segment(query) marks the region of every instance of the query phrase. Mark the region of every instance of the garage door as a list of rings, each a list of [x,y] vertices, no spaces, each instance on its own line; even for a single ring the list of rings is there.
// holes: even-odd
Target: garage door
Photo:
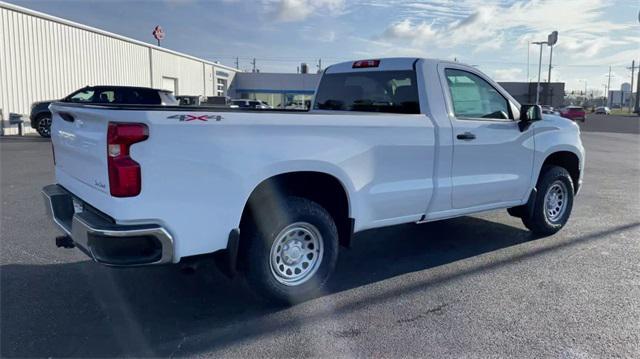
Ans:
[[[167,77],[163,77],[162,80],[162,89],[171,91],[175,94],[173,95],[178,95],[178,88],[177,79],[175,78]]]

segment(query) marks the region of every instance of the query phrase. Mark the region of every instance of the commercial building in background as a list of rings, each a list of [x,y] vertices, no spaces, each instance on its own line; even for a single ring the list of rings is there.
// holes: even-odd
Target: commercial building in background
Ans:
[[[260,100],[265,102],[274,108],[300,108],[299,105],[304,102],[310,102],[322,75],[320,74],[256,73],[237,73],[228,93],[233,97]],[[499,84],[519,102],[523,104],[535,103],[535,91],[537,83],[517,82],[499,82]],[[541,84],[540,104],[556,107],[564,106],[565,83],[554,82],[550,84],[546,83]]]
[[[4,117],[2,122],[3,128],[11,113],[28,114],[32,102],[61,98],[86,85],[122,85],[152,87],[172,90],[176,95],[225,96],[237,70],[224,65],[166,49],[112,33],[6,3],[0,1],[0,109]]]
[[[114,85],[150,87],[171,90],[177,95],[190,96],[228,96],[234,98],[261,100],[274,108],[289,109],[309,108],[321,74],[308,74],[308,66],[303,64],[301,73],[280,73],[242,72],[234,68],[167,49],[0,1],[0,108],[2,129],[10,128],[5,133],[17,133],[16,127],[9,128],[8,120],[11,114],[27,115],[33,102],[61,98],[82,87],[89,85]],[[500,82],[502,86],[521,103],[535,103],[536,83]],[[564,104],[564,83],[541,83],[541,103],[558,107]],[[621,96],[613,94],[609,100],[614,101]],[[31,131],[28,125],[24,127],[27,132]]]
[[[536,100],[536,92],[537,82],[498,82],[502,87],[521,104],[533,104]],[[540,94],[539,99],[540,105],[547,105],[555,107],[560,107],[564,105],[565,89],[565,84],[560,82],[554,82],[550,83],[540,83]]]
[[[297,109],[308,108],[321,76],[321,74],[298,73],[269,73],[247,72],[245,73],[237,73],[229,90],[229,94],[234,98],[251,99],[255,99],[265,102],[274,108],[290,109],[293,108]]]
[[[632,94],[633,96],[631,85],[630,83],[622,83],[620,90],[609,90],[607,98],[608,107],[612,108],[616,108],[629,107],[632,103]]]

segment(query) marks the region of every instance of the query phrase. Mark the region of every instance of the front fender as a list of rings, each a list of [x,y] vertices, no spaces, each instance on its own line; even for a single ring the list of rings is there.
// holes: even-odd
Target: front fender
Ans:
[[[578,159],[578,166],[580,174],[579,181],[581,181],[584,173],[585,151],[581,141],[579,127],[573,122],[557,116],[545,116],[545,119],[534,125],[535,137],[535,150],[532,181],[532,189],[536,185],[543,165],[546,159],[554,153],[563,152],[569,152],[575,155]]]

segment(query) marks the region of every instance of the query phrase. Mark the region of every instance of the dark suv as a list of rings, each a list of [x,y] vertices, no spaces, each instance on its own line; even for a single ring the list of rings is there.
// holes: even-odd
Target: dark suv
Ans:
[[[31,126],[43,137],[50,137],[51,117],[51,113],[48,108],[51,103],[59,101],[64,102],[106,104],[112,103],[117,104],[167,105],[172,106],[179,105],[171,91],[140,87],[116,86],[88,86],[74,92],[60,100],[36,102],[32,104],[30,116]]]

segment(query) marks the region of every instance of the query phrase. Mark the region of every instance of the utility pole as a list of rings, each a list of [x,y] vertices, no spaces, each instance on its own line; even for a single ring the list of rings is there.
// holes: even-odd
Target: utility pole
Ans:
[[[235,61],[236,69],[239,69],[239,57],[236,57]]]
[[[322,63],[320,58],[318,61],[318,66],[317,64],[318,69],[317,73],[321,73],[322,69]]]
[[[639,68],[637,73],[636,88],[636,94],[635,107],[635,111],[633,111],[637,114],[640,114],[640,65],[639,63]],[[639,19],[640,17],[640,12],[639,14]]]
[[[634,107],[633,88],[634,83],[635,67],[635,59],[634,61],[633,59],[631,68],[626,68],[631,70],[631,91],[629,101],[630,99],[629,106],[629,113],[633,112],[632,111],[632,107]],[[624,98],[624,93],[623,96]]]
[[[254,72],[255,74],[256,70],[256,60],[254,57],[251,63],[252,63],[252,72]]]
[[[538,79],[536,89],[536,100],[535,105],[539,105],[540,86],[541,74],[541,65],[542,57],[543,45],[548,43],[545,41],[541,42],[533,42],[533,44],[539,45],[540,48],[539,53],[539,62]]]
[[[548,87],[547,92],[548,96],[547,103],[548,105],[552,105],[551,90],[551,76],[552,64],[553,46],[557,43],[558,37],[558,31],[554,31],[548,35],[548,38],[547,43],[550,47],[550,56],[548,72]],[[586,96],[586,89],[585,91],[585,98]]]
[[[529,41],[527,41],[527,68],[526,72],[527,76],[526,82],[529,83],[530,81],[530,46],[531,42]]]
[[[548,70],[548,81],[549,85],[551,83],[551,79],[552,63],[553,45],[550,45],[550,58]]]
[[[607,77],[608,77],[607,89],[606,98],[607,105],[605,105],[606,107],[609,103],[609,96],[611,79],[612,75],[611,74],[611,66],[609,66],[609,72]]]

